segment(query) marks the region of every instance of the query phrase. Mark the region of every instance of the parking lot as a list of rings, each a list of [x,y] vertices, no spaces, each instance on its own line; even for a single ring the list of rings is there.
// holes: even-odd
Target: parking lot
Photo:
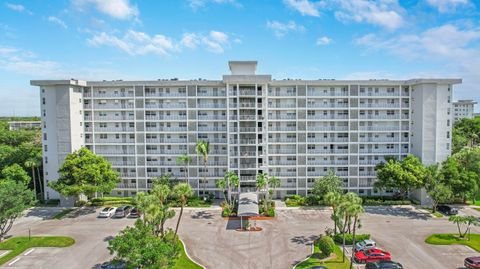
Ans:
[[[184,242],[191,257],[208,268],[291,268],[310,254],[310,245],[325,228],[331,226],[330,210],[326,208],[316,209],[296,209],[288,208],[278,209],[276,220],[255,221],[264,230],[260,232],[238,232],[234,230],[240,226],[239,221],[225,220],[221,218],[219,208],[202,209],[198,208],[186,208],[179,233]],[[432,233],[456,233],[456,226],[448,222],[446,218],[436,219],[423,212],[412,207],[367,207],[366,212],[362,217],[362,227],[358,233],[370,233],[379,246],[391,252],[393,259],[400,262],[407,268],[429,268],[444,269],[461,268],[465,257],[479,254],[464,246],[432,246],[424,243],[425,238]],[[107,241],[114,236],[125,226],[133,224],[134,219],[97,219],[98,210],[89,209],[78,212],[75,216],[59,220],[43,220],[43,218],[57,209],[48,209],[24,217],[15,224],[11,234],[16,235],[28,235],[29,227],[33,235],[66,235],[75,238],[76,244],[68,248],[37,248],[30,252],[19,255],[20,259],[11,265],[5,264],[3,268],[98,268],[101,263],[110,259],[110,255],[107,249]],[[172,227],[177,223],[175,218],[167,221],[167,226]],[[479,232],[478,228],[473,228],[471,232]],[[470,213],[469,209],[460,213]]]

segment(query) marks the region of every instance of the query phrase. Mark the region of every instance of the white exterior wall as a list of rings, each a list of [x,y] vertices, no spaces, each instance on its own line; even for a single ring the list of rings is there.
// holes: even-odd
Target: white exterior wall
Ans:
[[[454,122],[455,122],[464,118],[466,118],[470,119],[475,117],[474,109],[477,102],[476,102],[472,100],[460,100],[456,102],[453,102],[453,113]]]
[[[49,150],[43,154],[49,159],[46,179],[53,180],[58,177],[56,172],[66,154],[84,145],[108,159],[120,174],[123,180],[111,194],[128,196],[150,189],[152,178],[169,172],[182,181],[184,175],[183,166],[176,163],[176,157],[188,153],[194,160],[187,170],[189,182],[199,194],[203,189],[202,158],[196,155],[195,144],[200,138],[211,142],[205,190],[223,196],[214,184],[229,169],[240,175],[241,191],[255,188],[255,174],[260,171],[279,178],[281,182],[276,194],[280,197],[291,194],[307,194],[313,185],[313,181],[332,169],[344,179],[344,188],[362,195],[382,195],[386,193],[374,192],[375,166],[387,156],[394,156],[401,159],[411,152],[427,164],[443,161],[449,154],[447,131],[451,132],[448,111],[451,107],[451,84],[460,83],[460,80],[418,80],[396,81],[381,80],[351,81],[320,80],[308,81],[271,80],[269,75],[242,74],[225,75],[221,81],[118,81],[82,82],[83,94],[70,89],[81,82],[67,80],[63,86],[47,86],[53,83],[62,84],[62,82],[33,81],[32,84],[50,88],[41,94],[47,98],[45,107]]]
[[[45,199],[60,199],[59,194],[55,191],[48,187],[48,182],[59,178],[58,171],[66,156],[68,154],[78,149],[84,145],[83,134],[83,126],[79,125],[83,122],[83,115],[79,112],[83,110],[83,104],[79,101],[82,97],[81,88],[67,85],[41,86],[40,93],[41,105],[42,127],[43,159],[44,175]],[[42,102],[45,97],[45,104]]]

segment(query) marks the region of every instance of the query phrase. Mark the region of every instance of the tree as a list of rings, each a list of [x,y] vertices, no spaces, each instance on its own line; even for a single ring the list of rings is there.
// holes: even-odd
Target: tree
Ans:
[[[326,175],[316,180],[315,181],[312,189],[312,193],[321,197],[322,197],[329,192],[334,192],[341,193],[342,191],[342,179],[336,175],[334,170],[330,169],[329,169]]]
[[[475,173],[476,177],[477,187],[480,187],[480,148],[478,145],[477,147],[471,148],[465,148],[454,154],[452,156],[459,164],[460,165],[466,169],[464,170]],[[472,199],[475,201],[477,197],[477,193],[476,191],[473,195]]]
[[[453,147],[452,148],[452,153],[456,153],[465,147],[475,147],[479,145],[480,141],[480,116],[475,118],[471,119],[464,118],[454,124],[452,136]]]
[[[263,203],[264,208],[264,212],[267,212],[268,210],[268,202],[269,198],[268,197],[268,175],[263,173],[259,173],[261,174],[257,174],[256,181],[256,185],[257,191],[266,190],[265,195],[265,197]]]
[[[437,208],[438,204],[442,203],[446,203],[453,199],[453,193],[449,185],[445,185],[442,181],[442,177],[440,171],[439,165],[432,165],[427,167],[427,171],[425,179],[425,188],[427,193],[432,200],[432,212],[435,213]]]
[[[13,181],[21,183],[25,185],[27,185],[30,183],[31,179],[30,177],[21,166],[17,164],[14,164],[4,168],[1,172],[2,178],[9,180],[13,180]]]
[[[225,173],[224,180],[226,184],[227,192],[227,201],[233,206],[231,191],[232,191],[232,187],[234,187],[238,188],[240,181],[239,183],[239,178],[236,173],[237,172],[232,171],[228,171]]]
[[[374,184],[375,188],[380,189],[398,189],[402,195],[406,196],[411,188],[420,188],[424,186],[424,180],[427,172],[425,166],[421,163],[420,159],[410,154],[404,159],[400,161],[390,158],[389,158],[386,163],[381,163],[376,166],[377,180]]]
[[[189,184],[187,183],[181,183],[176,185],[173,189],[173,195],[181,200],[181,207],[175,230],[174,237],[176,239],[177,234],[179,226],[183,212],[183,210],[187,202],[188,198],[192,196],[193,195],[193,191]]]
[[[207,182],[206,177],[207,165],[209,153],[209,142],[204,141],[202,140],[198,140],[196,146],[196,152],[203,157],[204,170],[203,189],[203,194],[205,198],[206,192],[206,186]]]
[[[334,240],[329,236],[323,236],[319,239],[318,244],[319,248],[322,253],[324,254],[325,258],[327,258],[331,255],[330,254],[334,252],[335,246]]]
[[[342,232],[342,248],[345,253],[345,236],[347,232],[347,227],[349,232],[350,232],[352,220],[352,216],[354,219],[359,213],[358,205],[361,207],[362,199],[355,193],[350,192],[342,196],[340,203],[338,207],[339,213],[339,218],[344,220],[340,228]],[[345,258],[345,255],[343,255],[343,262]]]
[[[479,226],[479,222],[475,216],[463,216],[455,215],[449,217],[449,221],[454,223],[456,224],[458,229],[459,237],[464,238],[466,234],[467,234],[469,230],[471,225]],[[467,226],[464,233],[462,233],[461,228],[461,226],[462,224]]]
[[[155,181],[151,190],[150,194],[146,194],[143,192],[139,192],[135,198],[135,201],[139,209],[143,214],[143,220],[145,224],[153,227],[153,231],[155,235],[159,236],[164,237],[165,233],[164,225],[167,220],[175,216],[175,211],[171,210],[167,202],[167,198],[171,195],[171,190],[169,185],[159,181]]]
[[[107,160],[100,156],[96,155],[86,148],[82,148],[66,156],[63,165],[59,168],[60,177],[58,180],[50,182],[49,186],[60,193],[65,196],[77,196],[81,194],[85,194],[90,196],[98,192],[105,193],[110,192],[120,180],[117,172],[112,169],[111,165]]]
[[[26,185],[21,182],[17,182],[12,180],[4,179],[0,181],[0,242],[11,228],[15,219],[21,215],[23,211],[33,205],[34,195],[32,191],[28,189]]]
[[[182,164],[184,165],[185,177],[185,183],[188,183],[188,167],[190,163],[191,165],[192,159],[193,158],[186,154],[182,154],[184,155],[178,156],[176,160],[178,164]]]
[[[271,177],[268,177],[268,182],[269,186],[272,188],[272,192],[271,194],[273,199],[273,196],[275,193],[276,188],[280,187],[281,182],[280,181],[277,177],[273,176],[269,176]]]
[[[338,205],[340,204],[342,197],[341,193],[335,192],[328,192],[324,197],[323,199],[326,204],[332,207],[333,212],[331,216],[332,221],[334,221],[334,234],[337,234],[337,225],[340,220],[339,218],[338,209]]]
[[[353,222],[353,228],[352,239],[353,237],[352,246],[352,256],[350,262],[350,269],[352,269],[355,252],[356,236],[356,231],[357,227],[360,228],[360,219],[359,219],[361,214],[364,213],[364,209],[361,203],[355,203],[350,206],[348,210],[349,210],[349,215],[353,217],[354,221]]]
[[[172,241],[165,238],[160,238],[154,234],[152,227],[148,225],[140,220],[137,220],[133,227],[127,227],[123,230],[113,239],[108,242],[108,248],[111,254],[117,259],[125,261],[128,268],[171,268],[174,266],[180,250],[176,240]]]
[[[449,157],[443,162],[440,173],[442,178],[442,183],[451,188],[452,191],[456,197],[462,199],[465,203],[467,198],[472,198],[476,193],[478,189],[477,181],[478,175],[474,172],[468,170],[462,165],[453,157]]]
[[[220,189],[224,195],[225,203],[228,203],[227,186],[227,180],[225,178],[221,178],[216,180],[216,187]]]
[[[28,159],[24,164],[24,166],[31,169],[32,177],[33,184],[34,188],[35,197],[37,198],[37,190],[35,172],[35,167],[37,166],[37,162],[33,159]]]

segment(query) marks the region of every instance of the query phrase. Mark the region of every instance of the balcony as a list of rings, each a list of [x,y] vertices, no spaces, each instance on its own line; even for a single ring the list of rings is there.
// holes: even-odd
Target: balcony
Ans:
[[[270,96],[297,96],[296,91],[269,91],[268,94]]]
[[[145,119],[148,120],[164,120],[175,121],[179,120],[184,121],[182,120],[187,120],[187,117],[185,116],[173,116],[175,115],[167,116],[163,116],[157,115],[159,116],[146,116]]]
[[[272,138],[274,139],[269,139],[268,142],[271,143],[296,143],[296,138]]]
[[[198,131],[207,132],[226,132],[227,130],[227,128],[225,127],[213,127],[199,126],[198,129]]]
[[[240,127],[240,132],[243,132],[252,133],[256,132],[256,127]]]
[[[185,127],[146,127],[146,131],[149,132],[186,132],[187,130],[187,128]]]
[[[97,149],[96,151],[95,149],[95,153],[99,155],[106,155],[104,156],[111,155],[134,155],[135,153],[135,151],[133,150],[125,150],[127,151],[119,150],[105,150]]]
[[[389,103],[360,103],[359,106],[361,108],[398,108],[400,107],[398,103],[393,104]]]
[[[359,119],[363,119],[380,120],[396,120],[400,119],[400,116],[398,115],[361,115],[360,114]]]
[[[147,154],[154,155],[154,154],[165,155],[174,155],[185,154],[185,151],[183,150],[151,150],[147,149]]]
[[[307,126],[307,130],[310,131],[348,131],[348,126]]]
[[[100,132],[98,133],[105,132],[135,132],[135,129],[130,127],[95,127],[95,132]],[[92,128],[90,127],[86,127],[85,130],[87,132],[92,132]]]
[[[309,89],[308,92],[308,96],[349,96],[348,91],[329,91],[317,90],[313,90]]]
[[[399,149],[361,149],[360,148],[359,153],[368,154],[399,154]]]
[[[327,104],[323,103],[309,103],[308,105],[307,103],[307,108],[348,108],[348,104],[344,103],[331,103]]]
[[[132,116],[95,116],[93,117],[95,121],[134,121],[134,117]],[[86,121],[92,121],[92,116],[85,116],[84,119]]]
[[[294,103],[269,103],[268,106],[270,108],[295,108],[296,106],[296,104]]]
[[[186,108],[186,104],[184,103],[167,103],[163,104],[147,103],[146,105],[145,103],[145,108],[150,109],[168,108]]]
[[[239,118],[241,120],[255,120],[255,115],[240,115]]]
[[[323,120],[327,119],[336,120],[341,120],[348,119],[348,115],[307,115],[307,119],[310,120]]]
[[[393,97],[400,96],[400,95],[398,91],[392,92],[381,91],[377,92],[364,92],[360,91],[359,96],[389,96]]]
[[[243,89],[245,90],[240,89],[239,94],[242,96],[254,96],[255,94],[255,90],[247,90]]]
[[[137,187],[135,183],[119,183],[118,185],[117,183],[116,189],[136,189]]]
[[[153,144],[158,143],[187,143],[187,139],[148,139],[147,137],[146,142],[147,143]]]
[[[338,142],[345,143],[349,141],[349,139],[347,138],[326,138],[328,139],[322,138],[309,138],[308,137],[307,142],[311,143],[314,142],[326,143],[325,142],[329,143],[330,142]]]
[[[382,162],[383,162],[385,161],[377,160],[360,160],[359,163],[361,165],[376,165]]]
[[[130,97],[134,97],[134,93],[133,92],[127,93],[129,92],[120,93],[116,93],[112,92],[110,93],[94,93],[93,96],[95,98],[121,98]],[[85,93],[84,96],[86,97],[90,97],[92,96],[91,93]]]
[[[172,92],[168,93],[164,92],[146,92],[145,95],[147,97],[186,97],[186,92],[181,92],[183,93],[177,92]]]
[[[397,126],[359,126],[359,130],[362,131],[398,131],[401,129]]]
[[[373,171],[369,172],[359,172],[359,176],[374,177],[376,176],[376,173]]]
[[[227,117],[223,115],[222,116],[214,115],[199,115],[198,118],[198,120],[227,120]]]
[[[380,143],[384,142],[397,143],[399,142],[399,138],[398,137],[390,138],[385,138],[387,137],[380,138],[368,137],[366,138],[361,138],[360,137],[359,142],[373,142]],[[408,142],[408,139],[407,140]]]
[[[294,120],[296,119],[296,115],[269,115],[268,118],[270,120]]]
[[[135,166],[135,162],[129,162],[113,161],[109,161],[112,165],[113,166]]]
[[[98,144],[110,144],[135,143],[135,140],[133,139],[103,139],[95,138],[95,143]],[[93,139],[85,139],[85,142],[88,143],[93,143]]]
[[[296,149],[270,149],[269,152],[269,154],[296,154]]]
[[[94,104],[93,108],[96,109],[100,110],[107,109],[116,109],[120,110],[127,109],[134,109],[134,105],[132,104],[117,104],[119,105],[111,104]],[[86,109],[90,109],[93,107],[89,104],[85,104],[84,107]]]
[[[226,96],[226,92],[224,91],[217,92],[213,91],[214,92],[210,91],[205,92],[199,91],[198,94],[198,96],[204,96],[213,97],[222,96]]]
[[[240,144],[257,144],[257,140],[255,139],[240,139]]]
[[[269,165],[278,166],[284,166],[282,165],[289,166],[294,166],[296,165],[296,161],[269,161]]]
[[[348,149],[332,149],[334,150],[326,149],[328,150],[322,149],[308,149],[307,152],[309,154],[346,154],[348,153]]]
[[[268,130],[271,131],[296,131],[296,127],[275,127],[269,126]]]
[[[215,108],[213,109],[222,108],[226,108],[226,104],[224,103],[198,103],[197,107],[200,108]]]
[[[338,161],[333,160],[335,161],[308,161],[308,165],[320,166],[333,165],[348,165],[348,161],[344,161],[336,160]]]
[[[272,171],[269,173],[271,176],[286,177],[294,177],[296,176],[296,172],[278,172]]]
[[[239,105],[240,108],[255,108],[256,106],[257,105],[253,102],[241,102]]]
[[[210,153],[210,155],[227,155],[227,150],[211,150]]]

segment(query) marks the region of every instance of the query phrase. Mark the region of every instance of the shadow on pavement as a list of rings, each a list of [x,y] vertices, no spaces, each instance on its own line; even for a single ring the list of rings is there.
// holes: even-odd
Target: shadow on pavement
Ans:
[[[96,213],[96,209],[93,207],[83,207],[78,209],[77,209],[69,213],[66,217],[71,218],[76,218],[76,217],[88,215]]]
[[[55,207],[36,207],[32,208],[27,212],[25,216],[28,217],[37,217],[45,219],[51,218],[52,217],[63,210],[63,208]]]
[[[241,225],[240,220],[232,220],[230,219],[227,221],[226,230],[233,230],[240,229],[241,227]]]
[[[102,240],[105,242],[107,242],[115,238],[115,236],[113,236],[109,235],[111,236],[107,236]]]
[[[194,219],[213,219],[213,214],[209,212],[205,211],[200,211],[196,212],[192,214],[191,213],[191,218]]]
[[[413,208],[400,207],[378,206],[366,206],[365,208],[365,212],[371,214],[389,216],[406,217],[412,219],[419,219],[424,220],[431,219],[431,217],[429,213],[420,212]]]
[[[307,237],[305,236],[296,236],[290,239],[291,242],[301,245],[311,245],[315,240],[319,238],[320,237],[316,235],[312,235]]]

